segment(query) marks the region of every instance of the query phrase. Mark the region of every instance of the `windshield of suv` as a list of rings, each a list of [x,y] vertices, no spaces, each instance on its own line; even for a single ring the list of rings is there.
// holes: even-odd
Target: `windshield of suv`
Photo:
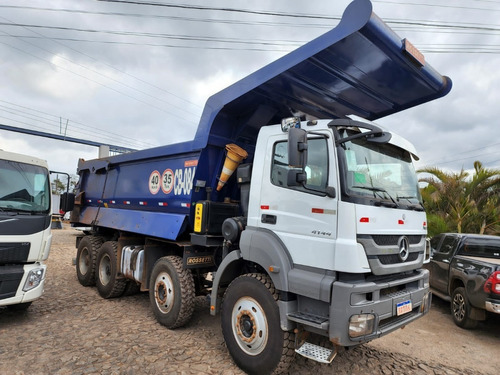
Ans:
[[[342,176],[344,180],[343,187],[346,196],[361,203],[370,204],[379,204],[394,208],[399,207],[407,209],[423,210],[422,202],[417,179],[411,156],[409,152],[391,144],[370,142],[363,137],[342,143],[339,148],[340,158],[343,162],[344,172]],[[347,137],[357,133],[348,129],[340,133],[342,137]]]
[[[47,213],[50,209],[50,186],[48,172],[45,168],[38,166],[17,162],[5,160],[0,160],[0,212],[35,213]]]

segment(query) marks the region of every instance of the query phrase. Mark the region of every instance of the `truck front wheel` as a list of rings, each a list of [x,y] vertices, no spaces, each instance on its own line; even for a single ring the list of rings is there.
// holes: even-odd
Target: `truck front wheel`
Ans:
[[[98,251],[96,263],[96,284],[99,294],[104,298],[112,298],[121,296],[123,294],[127,281],[125,278],[119,278],[118,275],[117,246],[117,241],[107,241],[102,245]]]
[[[149,291],[150,302],[155,316],[158,322],[170,329],[178,328],[186,324],[190,319],[194,310],[194,306],[195,290],[193,277],[191,271],[183,268],[183,262],[181,257],[175,256],[167,256],[159,259],[154,265],[150,280]]]
[[[82,286],[91,286],[95,285],[95,269],[97,253],[98,250],[105,240],[102,237],[89,235],[82,238],[78,247],[76,259],[76,266],[77,278]]]
[[[224,295],[221,312],[221,322],[223,335],[228,349],[235,363],[242,369],[251,374],[278,373],[285,372],[289,366],[294,356],[294,340],[293,333],[282,331],[280,324],[280,317],[277,303],[278,293],[275,289],[271,279],[266,274],[245,274],[234,280],[229,286]]]
[[[466,295],[465,288],[459,287],[453,291],[452,296],[451,307],[451,311],[455,324],[460,327],[467,329],[471,329],[477,326],[478,321],[470,317],[471,311],[471,306],[468,300]]]

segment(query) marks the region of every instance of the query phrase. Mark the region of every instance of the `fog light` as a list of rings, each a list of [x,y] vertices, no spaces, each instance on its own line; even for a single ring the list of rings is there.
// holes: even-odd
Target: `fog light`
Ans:
[[[23,291],[28,291],[38,286],[41,282],[43,278],[44,270],[41,268],[36,268],[38,269],[31,270],[29,273],[26,281],[23,288]]]
[[[368,335],[373,333],[375,322],[375,315],[371,314],[359,314],[351,316],[349,323],[349,336],[353,338]]]

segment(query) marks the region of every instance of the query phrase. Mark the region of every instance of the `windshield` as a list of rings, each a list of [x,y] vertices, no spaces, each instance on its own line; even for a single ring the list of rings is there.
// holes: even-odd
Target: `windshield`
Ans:
[[[50,187],[48,173],[46,169],[38,166],[17,162],[5,160],[0,160],[0,212],[37,213],[47,213],[50,209]]]
[[[339,149],[339,155],[344,172],[342,177],[344,180],[342,185],[344,195],[347,199],[360,203],[419,210],[423,209],[417,178],[412,161],[411,156],[409,152],[391,144],[370,142],[363,136],[340,144]],[[342,139],[358,132],[344,130],[340,132]]]

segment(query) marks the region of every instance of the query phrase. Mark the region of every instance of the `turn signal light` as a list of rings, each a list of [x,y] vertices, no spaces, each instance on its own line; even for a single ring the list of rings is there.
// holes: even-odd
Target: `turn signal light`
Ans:
[[[491,275],[490,276],[486,281],[483,288],[486,293],[491,293],[500,294],[500,271],[496,271]]]

